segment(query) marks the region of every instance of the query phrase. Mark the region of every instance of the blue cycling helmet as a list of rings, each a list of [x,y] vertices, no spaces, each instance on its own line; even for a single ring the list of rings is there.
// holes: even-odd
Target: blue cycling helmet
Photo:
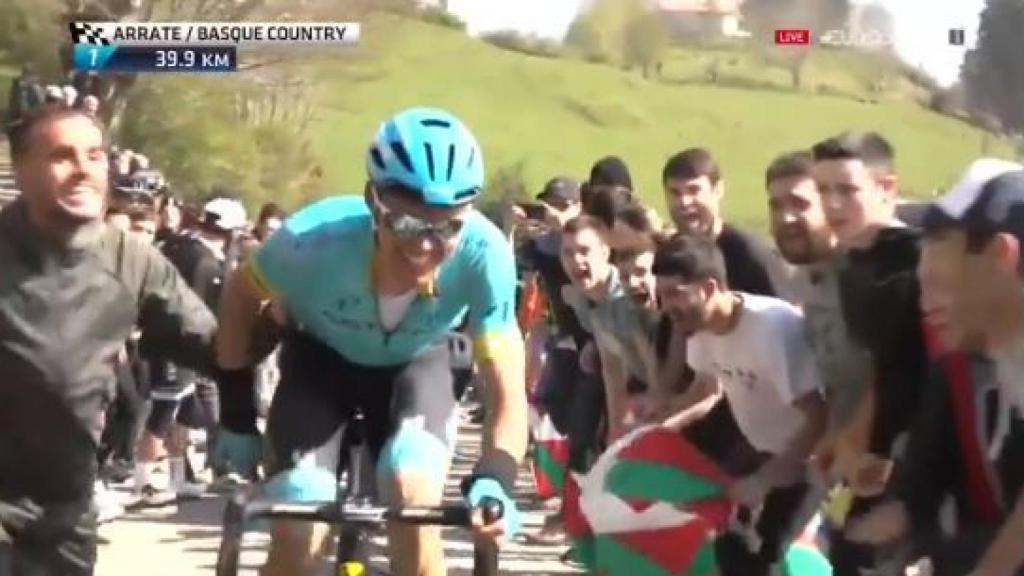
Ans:
[[[459,119],[444,110],[420,107],[402,111],[381,125],[367,153],[367,169],[370,181],[379,186],[400,185],[420,193],[424,203],[436,206],[459,206],[473,201],[482,191],[484,174],[482,153],[475,137]]]

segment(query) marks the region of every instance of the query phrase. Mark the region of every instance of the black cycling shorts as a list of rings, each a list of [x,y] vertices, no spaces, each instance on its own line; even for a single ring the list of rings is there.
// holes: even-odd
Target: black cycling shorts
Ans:
[[[427,350],[408,363],[393,367],[368,367],[351,362],[329,347],[308,335],[294,331],[283,340],[280,356],[281,378],[270,408],[267,433],[271,452],[268,470],[272,475],[291,469],[301,460],[312,456],[318,466],[337,473],[341,460],[341,433],[357,408],[363,413],[366,442],[382,474],[409,469],[427,473],[443,485],[457,430],[456,408],[449,348],[446,341]]]

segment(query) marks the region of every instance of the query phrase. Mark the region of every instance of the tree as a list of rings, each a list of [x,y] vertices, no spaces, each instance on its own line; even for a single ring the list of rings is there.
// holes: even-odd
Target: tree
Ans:
[[[5,0],[0,3],[0,61],[14,66],[31,65],[42,74],[49,75],[57,73],[60,69],[59,61],[52,48],[54,38],[61,36],[54,18],[60,7],[59,0]]]
[[[990,115],[998,119],[1004,130],[1024,131],[1024,76],[1024,60],[1020,57],[1024,50],[1024,3],[1019,0],[988,0],[981,16],[976,47],[967,52],[961,71],[961,78],[965,89],[968,105],[975,116]]]
[[[623,62],[629,66],[638,66],[642,68],[644,77],[648,76],[649,68],[661,60],[668,45],[668,32],[661,18],[656,13],[650,12],[634,18],[625,29],[623,48]]]
[[[625,43],[626,29],[637,18],[645,14],[649,11],[646,0],[596,0],[583,14],[596,31],[601,43],[603,53],[608,56],[621,57],[625,52]]]
[[[757,47],[767,62],[785,69],[789,73],[793,88],[798,89],[802,83],[802,70],[809,54],[808,46],[776,46],[774,39],[775,29],[799,28],[820,31],[844,27],[850,14],[849,0],[745,0],[741,8],[745,28],[750,31]]]
[[[801,28],[820,31],[846,27],[851,11],[850,0],[745,0],[741,7],[741,15],[746,29],[750,31],[754,38],[764,44],[774,43],[774,30],[782,28]]]
[[[607,54],[602,42],[601,35],[592,19],[586,14],[581,14],[570,24],[563,41],[564,46],[579,53],[586,59],[592,61],[600,61],[607,60]]]
[[[895,28],[893,18],[890,12],[882,5],[878,3],[874,3],[864,6],[860,12],[857,24],[857,28],[862,32],[871,31],[878,32],[883,38],[892,38]]]

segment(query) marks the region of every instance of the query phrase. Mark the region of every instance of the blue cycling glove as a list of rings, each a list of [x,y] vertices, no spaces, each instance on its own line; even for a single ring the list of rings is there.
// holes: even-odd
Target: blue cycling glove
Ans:
[[[503,508],[504,538],[510,539],[520,532],[522,520],[521,514],[517,508],[515,502],[505,491],[496,479],[485,477],[477,477],[470,486],[465,499],[471,508],[477,508],[485,498],[492,498],[500,502]]]

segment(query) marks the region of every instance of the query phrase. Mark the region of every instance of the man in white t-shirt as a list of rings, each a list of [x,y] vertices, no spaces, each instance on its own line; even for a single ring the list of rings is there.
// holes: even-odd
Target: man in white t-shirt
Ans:
[[[723,256],[713,241],[700,236],[678,235],[663,245],[656,252],[654,269],[661,308],[679,325],[691,328],[695,335],[688,341],[687,358],[697,377],[685,393],[682,405],[690,407],[677,419],[684,427],[706,416],[720,400],[727,398],[739,426],[749,443],[762,453],[761,463],[730,488],[732,499],[748,508],[763,507],[756,528],[762,544],[749,563],[735,571],[748,575],[765,574],[777,560],[806,490],[805,463],[826,425],[826,413],[818,369],[806,339],[801,315],[798,308],[779,299],[731,291],[727,284]],[[736,550],[726,554],[732,560],[737,554]]]

